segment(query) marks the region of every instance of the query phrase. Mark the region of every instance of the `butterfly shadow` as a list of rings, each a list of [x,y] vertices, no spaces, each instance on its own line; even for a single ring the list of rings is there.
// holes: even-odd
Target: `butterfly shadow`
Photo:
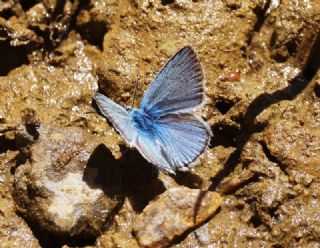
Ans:
[[[180,185],[195,189],[201,188],[201,186],[203,182],[202,178],[199,176],[190,172],[191,171],[176,171],[176,174],[172,176],[176,183]]]
[[[94,150],[91,155],[88,161],[83,175],[83,179],[87,184],[91,188],[98,188],[102,190],[108,197],[115,198],[121,198],[123,192],[122,183],[123,178],[122,173],[122,169],[119,165],[119,160],[115,159],[110,150],[103,144],[99,144]]]
[[[119,147],[123,155],[119,161],[121,164],[123,171],[123,187],[125,196],[128,198],[133,208],[137,213],[141,213],[146,205],[153,199],[164,192],[166,189],[162,181],[158,177],[159,172],[157,168],[156,168],[145,160],[136,149],[130,149],[123,145]]]

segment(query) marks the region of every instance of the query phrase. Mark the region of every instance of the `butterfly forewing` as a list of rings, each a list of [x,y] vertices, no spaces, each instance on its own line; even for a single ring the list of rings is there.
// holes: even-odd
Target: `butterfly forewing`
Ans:
[[[187,46],[182,49],[174,55],[158,74],[155,79],[145,93],[142,99],[140,106],[145,112],[152,116],[157,117],[172,113],[185,112],[200,105],[203,100],[203,82],[204,78],[202,68],[195,52],[191,47]]]
[[[134,142],[137,135],[137,134],[136,130],[132,127],[131,121],[128,115],[128,112],[124,108],[117,104],[107,97],[99,93],[94,94],[94,98],[99,108],[103,115],[107,117],[110,122],[112,122],[113,125],[118,132],[125,138],[126,142],[130,145]]]

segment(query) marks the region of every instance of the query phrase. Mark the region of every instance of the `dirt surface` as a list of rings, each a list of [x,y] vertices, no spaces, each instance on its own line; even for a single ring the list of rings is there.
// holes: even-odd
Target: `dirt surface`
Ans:
[[[0,2],[0,143],[0,237],[1,247],[183,247],[320,247],[320,75],[318,71],[320,63],[320,2],[316,0],[244,0],[193,1],[189,0],[72,0],[58,1],[53,0],[35,1],[8,0]],[[103,92],[119,104],[131,106],[134,84],[138,80],[136,105],[158,71],[173,54],[185,45],[190,45],[197,51],[205,73],[207,101],[200,114],[211,126],[213,134],[209,149],[201,156],[199,163],[188,172],[179,172],[173,177],[157,171],[134,150],[128,150],[122,138],[98,112],[91,96],[97,91]],[[200,207],[205,206],[207,213]]]

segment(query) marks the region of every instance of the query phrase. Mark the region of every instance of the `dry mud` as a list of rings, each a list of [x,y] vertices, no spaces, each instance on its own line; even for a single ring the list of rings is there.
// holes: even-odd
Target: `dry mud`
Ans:
[[[320,86],[319,61],[320,53],[320,2],[316,0],[220,0],[214,1],[196,0],[73,0],[58,1],[54,0],[35,1],[8,0],[0,2],[0,235],[1,247],[260,247],[320,247]],[[180,172],[174,177],[158,172],[135,151],[127,149],[122,139],[97,111],[92,99],[93,93],[99,90],[121,105],[130,105],[135,81],[139,80],[137,95],[139,99],[158,71],[175,52],[185,45],[191,45],[197,52],[205,70],[207,101],[200,113],[211,127],[213,134],[210,146],[197,165],[188,172]]]

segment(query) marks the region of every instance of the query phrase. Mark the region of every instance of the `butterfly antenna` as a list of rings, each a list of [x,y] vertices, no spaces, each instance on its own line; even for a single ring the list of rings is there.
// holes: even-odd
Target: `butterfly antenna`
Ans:
[[[133,91],[132,105],[131,103],[132,109],[134,107],[136,92],[138,83],[140,79],[140,75],[138,73],[137,79],[135,80],[134,93]]]

